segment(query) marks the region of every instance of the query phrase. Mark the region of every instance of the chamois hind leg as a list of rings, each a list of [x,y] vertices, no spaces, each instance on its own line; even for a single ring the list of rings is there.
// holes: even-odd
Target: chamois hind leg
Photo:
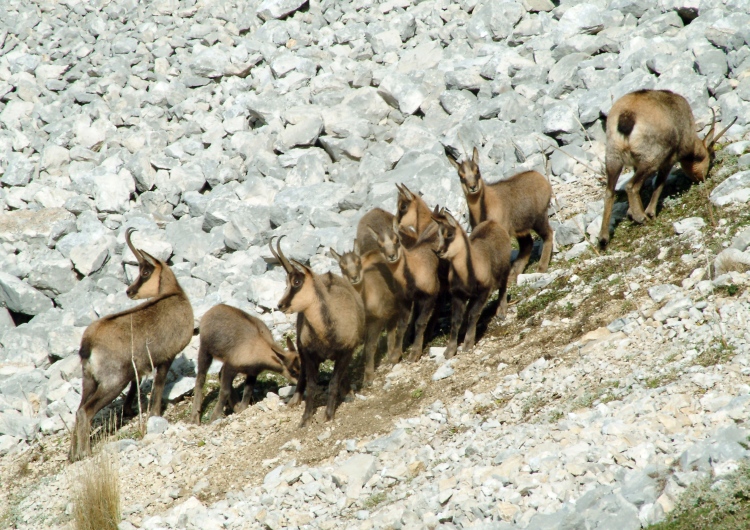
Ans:
[[[205,347],[199,347],[196,380],[194,392],[193,408],[191,416],[191,423],[200,424],[200,418],[203,399],[203,391],[206,377],[208,370],[212,364],[213,358]]]
[[[232,383],[237,372],[225,365],[222,366],[220,374],[221,385],[218,399],[209,421],[212,422],[224,417],[224,410],[230,398],[232,387]]]
[[[98,384],[90,374],[88,374],[84,368],[83,373],[82,396],[80,404],[76,414],[76,422],[73,430],[71,434],[71,444],[68,457],[71,462],[79,460],[90,453],[89,430],[89,423],[85,411],[85,405],[96,392]]]
[[[607,186],[604,201],[604,208],[602,216],[602,222],[598,239],[600,247],[603,248],[608,244],[610,237],[610,222],[612,209],[615,201],[615,188],[618,180],[623,168],[623,162],[621,158],[611,153],[607,153],[606,160]]]
[[[480,315],[489,297],[490,291],[486,290],[481,292],[478,296],[469,302],[469,306],[467,320],[467,328],[465,338],[463,344],[463,351],[468,351],[474,347],[476,338],[476,328]]]
[[[647,219],[640,196],[640,190],[645,180],[656,172],[656,168],[648,164],[640,164],[631,180],[627,183],[626,188],[629,204],[628,214],[633,221],[639,224],[644,223]]]
[[[364,371],[363,386],[370,386],[374,380],[375,374],[375,356],[382,326],[382,321],[378,319],[372,318],[367,322],[364,346],[364,350],[365,366]]]
[[[247,374],[244,385],[243,397],[241,402],[233,406],[234,412],[238,413],[243,411],[249,407],[252,397],[254,386],[257,380],[257,374]]]
[[[75,439],[72,444],[70,457],[71,461],[76,461],[90,454],[90,425],[91,421],[98,412],[117,398],[127,385],[130,379],[118,380],[115,384],[110,385],[98,384],[94,392],[79,408],[76,414],[76,424],[74,430],[74,435]]]
[[[659,199],[665,185],[668,176],[672,167],[668,160],[659,168],[655,183],[655,187],[649,203],[644,213],[650,218],[654,218],[656,215],[656,210]]]
[[[544,217],[537,222],[534,227],[534,231],[539,235],[543,242],[542,252],[537,271],[541,273],[546,272],[550,263],[553,246],[553,239],[554,233],[550,225],[549,220],[545,212]]]
[[[457,296],[453,296],[452,301],[452,312],[450,336],[445,352],[445,359],[451,358],[457,353],[458,337],[459,331],[462,324],[466,308],[466,300],[462,299]]]
[[[409,359],[410,361],[415,362],[421,358],[423,351],[423,347],[424,337],[427,325],[432,315],[436,303],[437,295],[424,299],[419,304],[419,314],[416,321],[415,328],[415,339],[412,348],[412,353]]]
[[[319,390],[318,380],[319,364],[316,360],[309,359],[305,359],[303,367],[304,372],[306,372],[307,396],[305,400],[305,408],[301,422],[299,426],[301,428],[307,426],[315,411],[315,403]]]
[[[515,283],[518,275],[523,272],[530,258],[533,248],[533,237],[529,234],[515,236],[519,246],[519,252],[515,261],[513,262],[510,274],[510,282]]]
[[[162,408],[162,398],[168,372],[172,363],[172,359],[156,367],[156,375],[154,379],[150,403],[150,416],[161,416]]]
[[[506,315],[507,309],[507,295],[508,275],[507,268],[505,274],[500,278],[500,282],[498,288],[498,299],[499,303],[495,313],[495,317],[499,319],[504,319]]]
[[[333,420],[339,399],[340,388],[343,380],[346,376],[346,372],[352,358],[352,352],[348,352],[347,354],[341,356],[335,360],[333,375],[331,382],[329,386],[329,391],[326,409],[325,413],[326,421]]]

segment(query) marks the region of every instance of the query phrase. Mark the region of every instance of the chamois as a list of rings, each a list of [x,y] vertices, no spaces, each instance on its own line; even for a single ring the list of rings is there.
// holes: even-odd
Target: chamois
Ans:
[[[297,347],[302,363],[302,368],[295,394],[290,403],[294,405],[301,401],[309,383],[309,390],[300,427],[307,425],[314,412],[314,403],[318,388],[317,378],[320,363],[327,359],[334,360],[333,376],[330,384],[325,420],[333,419],[345,375],[355,350],[363,341],[365,322],[364,306],[361,297],[347,280],[330,272],[320,275],[314,274],[310,268],[295,260],[287,260],[280,247],[280,237],[274,250],[272,237],[269,246],[274,257],[280,261],[287,274],[287,289],[277,305],[284,313],[297,313]]]
[[[478,151],[476,146],[473,150],[473,157],[458,163],[448,152],[446,154],[451,164],[457,169],[469,209],[471,227],[475,228],[481,222],[490,219],[495,221],[507,231],[510,236],[518,239],[519,253],[511,269],[509,282],[515,282],[516,278],[525,268],[529,260],[533,247],[532,230],[538,234],[543,241],[542,253],[538,268],[538,272],[545,272],[550,262],[553,244],[553,231],[550,225],[547,212],[551,199],[552,189],[546,178],[538,171],[527,171],[519,173],[505,180],[488,185],[483,181],[478,165]]]
[[[685,174],[694,182],[701,182],[707,177],[714,155],[714,145],[737,119],[714,136],[716,120],[715,112],[709,130],[703,140],[696,135],[694,118],[689,104],[685,98],[668,90],[641,90],[624,95],[614,103],[607,119],[606,129],[607,143],[605,159],[607,182],[599,241],[601,248],[609,243],[610,234],[609,227],[612,209],[615,199],[615,187],[624,166],[633,166],[635,174],[626,185],[629,206],[628,215],[637,223],[644,223],[648,217],[655,218],[657,204],[668,176],[675,162],[679,162]],[[656,173],[655,188],[645,212],[640,197],[640,190],[646,179]]]
[[[488,298],[494,290],[499,289],[499,305],[496,312],[497,317],[504,318],[507,306],[506,291],[510,267],[511,241],[507,232],[497,221],[489,220],[478,223],[469,237],[452,215],[444,208],[438,212],[437,206],[432,216],[438,225],[438,242],[436,251],[439,257],[450,262],[449,283],[452,300],[452,317],[450,338],[445,354],[446,358],[453,357],[457,351],[458,333],[461,326],[468,301],[468,320],[464,343],[464,351],[471,349],[475,343],[477,322]]]
[[[259,319],[237,308],[224,304],[219,304],[207,311],[200,321],[200,344],[198,354],[198,365],[191,421],[200,425],[200,415],[203,398],[202,393],[207,372],[213,360],[217,359],[223,362],[221,373],[221,390],[210,420],[213,421],[223,416],[224,409],[228,402],[235,412],[241,412],[249,406],[257,376],[266,369],[281,374],[296,385],[300,370],[300,359],[291,340],[287,339],[288,353],[276,344],[267,326]],[[232,392],[232,383],[238,372],[246,375],[242,401],[234,407]]]
[[[77,461],[90,453],[90,422],[96,413],[119,396],[128,383],[156,368],[151,397],[150,415],[160,415],[162,394],[167,375],[173,360],[190,342],[194,326],[192,306],[171,269],[166,263],[135,247],[131,241],[132,227],[125,231],[126,243],[138,261],[139,275],[126,291],[129,299],[150,299],[131,309],[103,317],[88,326],[83,335],[79,352],[82,366],[83,385],[81,402],[76,415],[76,424],[71,436],[70,461]],[[130,392],[129,401],[135,393]]]
[[[397,205],[397,212],[396,216],[401,232],[403,242],[408,246],[412,246],[423,232],[434,225],[431,215],[431,210],[421,196],[412,192],[403,184],[395,184],[398,190]],[[408,242],[403,239],[405,234],[410,236]]]
[[[357,229],[356,238],[359,242],[360,250],[363,255],[373,250],[378,250],[377,242],[372,237],[368,229],[368,227],[377,232],[389,227],[392,225],[394,215],[380,208],[373,208],[362,216],[358,224]]]
[[[379,250],[372,250],[364,254],[361,253],[359,240],[355,240],[353,251],[340,255],[330,248],[331,255],[338,261],[343,275],[359,293],[364,303],[366,327],[364,349],[365,360],[364,385],[370,385],[374,379],[375,365],[375,354],[380,333],[385,326],[387,333],[388,361],[395,364],[401,360],[404,335],[409,318],[408,308],[397,295],[397,290],[392,273],[386,264]]]
[[[415,325],[415,337],[412,353],[409,357],[410,362],[418,360],[422,354],[424,336],[427,325],[433,312],[440,289],[440,282],[438,276],[438,268],[439,260],[432,248],[432,242],[423,240],[421,236],[411,248],[407,248],[402,242],[397,219],[394,218],[392,228],[379,232],[371,231],[372,235],[377,241],[382,255],[400,291],[400,298],[414,305],[415,314],[418,314]]]

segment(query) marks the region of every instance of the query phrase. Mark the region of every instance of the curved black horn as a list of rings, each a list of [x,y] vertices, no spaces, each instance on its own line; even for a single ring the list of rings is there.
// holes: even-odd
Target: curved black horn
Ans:
[[[709,145],[712,145],[716,143],[727,131],[733,124],[737,121],[738,117],[735,117],[730,124],[723,129],[713,138],[712,139]]]
[[[132,253],[133,253],[139,263],[143,262],[143,257],[140,251],[132,244],[131,239],[131,234],[136,231],[133,227],[126,228],[125,236],[125,240]]]
[[[285,235],[283,235],[278,238],[276,248],[276,254],[277,258],[281,261],[282,265],[287,273],[293,272],[293,268],[288,259],[284,256],[283,252],[280,247],[280,243]]]

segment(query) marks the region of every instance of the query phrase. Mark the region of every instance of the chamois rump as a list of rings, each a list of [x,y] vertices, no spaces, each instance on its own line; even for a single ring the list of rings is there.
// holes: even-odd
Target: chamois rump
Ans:
[[[490,219],[495,221],[519,242],[519,252],[510,272],[510,282],[515,282],[518,275],[523,272],[530,258],[533,247],[532,230],[543,240],[542,254],[538,266],[538,272],[545,272],[549,265],[553,247],[553,231],[550,225],[547,211],[552,197],[552,188],[545,176],[536,171],[527,171],[519,173],[505,180],[487,185],[482,178],[478,164],[479,154],[475,146],[472,159],[465,159],[460,163],[446,151],[447,158],[457,170],[468,205],[472,230],[483,221]]]
[[[280,247],[280,237],[274,250],[272,238],[269,244],[272,254],[283,266],[287,274],[287,289],[278,304],[279,309],[286,314],[297,313],[297,347],[302,363],[302,368],[295,394],[289,404],[296,405],[302,400],[306,389],[309,385],[300,427],[308,424],[314,412],[314,403],[318,389],[318,373],[320,363],[328,359],[334,360],[333,376],[329,386],[329,392],[325,415],[327,420],[333,419],[346,372],[355,351],[363,341],[365,324],[364,306],[361,297],[347,280],[330,272],[318,275],[305,265],[295,260],[287,260]]]
[[[145,302],[125,311],[103,317],[89,325],[84,332],[79,351],[82,367],[83,386],[81,403],[76,414],[76,424],[71,436],[69,459],[74,462],[90,454],[90,423],[97,412],[117,398],[127,385],[132,382],[125,405],[127,409],[135,394],[135,379],[156,369],[150,404],[150,415],[160,415],[162,395],[167,375],[173,360],[190,342],[194,330],[193,312],[189,300],[169,266],[164,262],[135,247],[131,241],[132,227],[125,231],[125,241],[138,261],[139,275],[126,291],[128,297],[135,300],[149,299]]]
[[[609,227],[612,209],[615,199],[615,187],[624,166],[633,166],[635,174],[626,185],[629,206],[628,213],[632,220],[640,224],[655,216],[658,202],[668,176],[674,164],[679,162],[685,174],[694,182],[703,182],[707,176],[714,157],[714,145],[734,123],[737,118],[715,136],[716,114],[704,139],[698,137],[692,112],[689,104],[685,98],[668,90],[640,90],[625,95],[616,101],[610,111],[606,125],[607,144],[605,158],[607,181],[599,240],[600,247],[606,247],[610,238]],[[645,212],[640,197],[640,190],[646,179],[656,173],[654,190]]]
[[[451,214],[443,208],[439,212],[436,206],[433,216],[438,226],[438,242],[436,251],[439,257],[450,262],[449,287],[452,298],[452,309],[451,332],[445,354],[446,358],[454,357],[457,350],[458,335],[468,303],[467,327],[463,347],[466,352],[475,345],[477,323],[482,310],[492,292],[499,289],[499,303],[496,313],[497,317],[504,318],[507,306],[506,292],[510,266],[511,243],[509,234],[500,224],[493,220],[487,220],[478,224],[469,236]]]
[[[191,421],[199,425],[203,397],[202,393],[207,372],[214,358],[220,360],[223,364],[220,374],[221,386],[219,397],[210,419],[212,422],[222,417],[227,403],[236,412],[241,412],[249,406],[257,376],[262,372],[267,370],[279,373],[295,385],[300,372],[300,360],[292,341],[287,339],[288,353],[275,343],[270,331],[263,321],[237,308],[224,304],[219,304],[207,311],[200,321],[200,343],[198,353],[197,372]],[[232,394],[232,383],[238,372],[246,375],[242,401],[235,406]]]
[[[402,241],[402,235],[399,230],[398,220],[394,217],[392,227],[378,232],[370,229],[372,235],[377,242],[383,258],[389,269],[400,291],[400,297],[413,307],[416,316],[415,329],[415,336],[411,354],[407,360],[416,361],[421,357],[423,348],[424,334],[433,312],[440,289],[440,283],[438,275],[438,268],[439,260],[432,248],[432,242],[424,240],[421,236],[410,249]]]
[[[363,254],[360,249],[359,239],[354,241],[354,249],[340,256],[334,249],[330,249],[331,254],[337,261],[344,277],[348,280],[361,296],[364,304],[366,327],[364,349],[365,362],[364,385],[370,385],[374,379],[375,367],[375,355],[381,331],[385,328],[387,333],[387,341],[388,361],[395,364],[401,359],[404,335],[410,314],[408,305],[398,294],[399,290],[392,275],[379,250],[375,249]]]

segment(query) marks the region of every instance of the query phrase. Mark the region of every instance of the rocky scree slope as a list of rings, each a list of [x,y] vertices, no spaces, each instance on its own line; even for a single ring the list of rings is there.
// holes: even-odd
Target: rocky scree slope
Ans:
[[[79,363],[76,353],[82,331],[95,318],[132,305],[123,293],[135,270],[135,260],[124,244],[124,228],[137,227],[136,243],[171,263],[199,316],[216,303],[226,302],[261,316],[278,336],[292,329],[292,320],[274,310],[285,280],[264,246],[270,236],[286,234],[286,252],[320,270],[336,269],[325,248],[348,250],[359,215],[375,205],[394,210],[396,181],[423,192],[427,201],[466,214],[458,179],[443,155],[446,145],[460,154],[478,145],[483,173],[490,182],[525,168],[547,169],[555,190],[556,270],[551,276],[527,278],[532,282],[560,282],[559,274],[592,249],[585,239],[599,229],[601,187],[597,174],[604,148],[603,120],[614,98],[639,88],[669,88],[686,96],[700,125],[706,125],[715,106],[721,119],[740,118],[727,134],[735,168],[750,165],[747,149],[750,90],[747,5],[743,1],[577,2],[383,2],[181,2],[168,0],[142,4],[133,1],[6,3],[0,7],[0,255],[0,396],[0,451],[11,468],[20,456],[64,434],[80,401]],[[750,173],[731,174],[711,195],[715,205],[745,204]],[[191,388],[197,338],[174,365],[169,399],[176,400]],[[531,509],[550,514],[564,504],[523,504],[532,490],[522,488],[518,514],[502,516],[514,524],[529,525]],[[443,521],[457,526],[500,515],[480,509],[464,521],[459,514]],[[678,230],[699,236],[715,229],[692,220]],[[655,271],[633,268],[640,289],[654,282]],[[525,360],[544,350],[527,331]],[[634,504],[646,519],[660,516],[653,502]],[[568,304],[594,286],[570,287]],[[728,263],[744,262],[741,238]],[[684,301],[672,318],[698,307]],[[527,326],[535,331],[551,327],[532,319]],[[417,514],[442,512],[433,505]],[[531,306],[519,304],[525,320]],[[550,147],[560,147],[581,163]],[[736,222],[724,227],[736,235]],[[444,364],[443,375],[457,369]]]

